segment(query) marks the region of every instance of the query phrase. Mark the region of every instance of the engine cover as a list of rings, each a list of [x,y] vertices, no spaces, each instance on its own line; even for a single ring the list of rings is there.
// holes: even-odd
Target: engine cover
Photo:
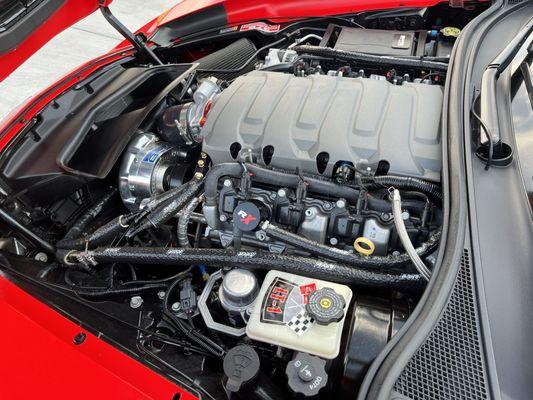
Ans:
[[[349,161],[356,165],[376,166],[380,161],[388,161],[390,174],[418,177],[433,181],[440,181],[441,155],[439,130],[443,97],[441,86],[405,82],[402,86],[392,84],[384,80],[321,75],[301,77],[275,72],[255,71],[238,78],[217,97],[202,129],[203,151],[209,154],[214,164],[235,161],[231,149],[239,148],[236,143],[244,150],[253,152],[260,164],[291,170],[298,168],[305,172],[330,176],[337,161]],[[317,163],[317,158],[324,162],[323,166]]]

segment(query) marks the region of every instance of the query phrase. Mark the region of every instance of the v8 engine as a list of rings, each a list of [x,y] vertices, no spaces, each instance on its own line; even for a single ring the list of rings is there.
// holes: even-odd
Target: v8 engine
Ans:
[[[432,274],[437,258],[445,200],[441,188],[441,121],[448,54],[458,29],[443,26],[428,13],[419,12],[404,20],[405,9],[387,24],[388,14],[377,14],[376,20],[361,18],[310,19],[276,25],[254,24],[252,29],[219,32],[216,40],[197,38],[173,43],[158,54],[165,66],[130,57],[66,92],[37,116],[27,136],[16,144],[0,178],[13,186],[1,206],[19,213],[18,227],[23,223],[35,230],[33,240],[53,257],[45,268],[24,268],[28,271],[45,271],[35,278],[49,281],[57,291],[65,290],[80,302],[93,304],[67,311],[102,309],[107,318],[95,317],[88,321],[119,321],[96,329],[131,352],[179,378],[207,398],[255,400],[353,398],[371,363],[408,318]],[[27,227],[16,240],[0,243],[41,261],[25,240],[32,231]]]
[[[317,74],[304,77],[272,72],[257,71],[238,78],[215,99],[202,130],[203,149],[215,164],[247,158],[266,166],[332,177],[335,167],[348,163],[364,170],[385,168],[389,174],[418,177],[437,182],[440,176],[441,158],[439,130],[443,94],[441,86],[407,82],[401,85],[394,85],[386,80],[323,75]]]

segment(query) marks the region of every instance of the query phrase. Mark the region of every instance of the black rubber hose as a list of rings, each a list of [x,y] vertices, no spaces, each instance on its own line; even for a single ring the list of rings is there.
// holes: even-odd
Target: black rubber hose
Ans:
[[[203,184],[203,179],[196,179],[196,178],[182,185],[186,187],[174,198],[156,208],[142,220],[137,224],[133,225],[126,234],[126,237],[133,237],[143,231],[152,228],[156,228],[161,226],[173,217],[175,217],[180,210],[191,201],[192,198],[197,195]]]
[[[244,165],[237,163],[223,163],[215,166],[207,173],[205,180],[205,189],[206,205],[216,205],[218,200],[217,193],[219,179],[225,176],[240,178],[244,171],[244,166],[250,174],[252,181],[260,183],[274,185],[281,187],[296,188],[300,183],[302,179],[308,184],[307,189],[311,192],[322,195],[337,198],[345,198],[355,203],[359,195],[359,190],[347,186],[339,185],[332,181],[315,177],[301,176],[293,173],[265,168],[257,165],[248,163]]]
[[[344,185],[340,185],[328,179],[316,177],[302,176],[296,174],[283,171],[269,169],[253,164],[245,164],[246,168],[252,175],[252,180],[261,183],[269,184],[284,187],[296,188],[302,179],[306,182],[308,191],[314,193],[337,198],[343,198],[355,202],[359,195],[359,190]]]
[[[441,188],[435,184],[418,178],[386,175],[383,176],[361,177],[361,183],[368,187],[368,184],[373,184],[377,187],[383,188],[386,187],[393,187],[397,189],[406,190],[419,191],[441,202],[443,198]]]
[[[104,209],[114,198],[118,192],[116,188],[112,188],[104,195],[83,215],[79,218],[76,222],[69,230],[64,237],[64,240],[68,240],[77,239],[84,231],[87,227]]]
[[[374,55],[366,53],[346,51],[332,48],[308,45],[294,46],[293,50],[300,54],[309,54],[338,59],[347,61],[372,63],[374,65],[390,66],[392,65],[403,66],[412,68],[427,69],[438,71],[447,71],[449,64],[441,62],[426,60],[423,57],[419,58],[403,58],[399,57]]]
[[[238,251],[231,249],[199,249],[140,247],[118,247],[114,248],[103,248],[70,254],[69,261],[86,263],[92,261],[104,263],[120,262],[143,265],[161,265],[186,266],[201,264],[213,267],[238,267],[263,271],[276,270],[344,284],[375,288],[383,288],[409,292],[422,290],[425,285],[424,279],[418,274],[412,274],[391,270],[374,270],[362,268],[315,259],[275,254],[261,251]]]
[[[389,201],[372,196],[369,194],[366,195],[367,205],[370,210],[385,213],[392,213],[392,205]],[[402,202],[402,208],[411,212],[416,212],[417,214],[421,214],[426,206],[426,202],[417,200],[406,200]]]
[[[354,267],[367,268],[392,268],[404,266],[412,263],[409,255],[405,253],[397,256],[365,256],[325,245],[321,244],[298,235],[284,230],[267,222],[262,225],[262,230],[271,238],[318,256]],[[434,251],[438,245],[440,237],[440,231],[431,236],[428,240],[419,247],[416,250],[420,257],[425,257]]]
[[[240,178],[244,171],[242,164],[234,162],[236,163],[223,163],[216,165],[210,169],[206,175],[204,180],[205,200],[206,205],[212,206],[217,204],[218,200],[217,191],[218,193],[218,183],[221,178],[225,176],[236,178]]]
[[[84,238],[68,240],[61,240],[56,243],[57,248],[60,249],[81,250],[87,247],[92,247],[104,244],[110,241],[128,228],[129,224],[135,220],[137,214],[134,213],[126,215],[122,215],[113,219],[93,232],[93,233]]]
[[[193,212],[199,204],[202,196],[198,196],[193,198],[189,203],[183,210],[178,220],[177,233],[178,242],[181,247],[192,247],[189,240],[188,235],[188,227],[191,216]]]

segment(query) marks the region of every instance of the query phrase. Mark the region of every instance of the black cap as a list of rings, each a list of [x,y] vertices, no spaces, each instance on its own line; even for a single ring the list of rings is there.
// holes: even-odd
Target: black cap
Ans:
[[[291,362],[288,363],[286,369],[286,373],[288,380],[288,386],[294,394],[304,397],[315,397],[323,387],[326,386],[328,380],[328,376],[325,370],[326,361],[306,353],[297,353]]]
[[[315,291],[310,294],[308,300],[306,307],[306,309],[309,315],[314,318],[316,323],[322,325],[327,325],[334,322],[338,322],[343,318],[344,314],[345,301],[343,296],[340,295],[331,288],[326,287]]]
[[[250,345],[239,345],[229,350],[223,360],[223,368],[227,381],[224,387],[230,392],[238,392],[243,385],[255,379],[259,372],[260,364],[260,360],[256,351]]]
[[[243,202],[238,204],[233,213],[233,223],[239,230],[244,232],[249,231],[256,229],[261,221],[261,214],[259,209],[254,203],[250,202]]]

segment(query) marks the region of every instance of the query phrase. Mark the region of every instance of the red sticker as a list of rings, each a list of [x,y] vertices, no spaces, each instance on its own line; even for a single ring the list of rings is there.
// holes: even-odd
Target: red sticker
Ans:
[[[253,22],[255,23],[244,24],[246,25],[241,25],[240,30],[241,31],[257,30],[260,31],[268,33],[278,32],[280,30],[280,26],[279,24],[275,25],[270,25],[266,23],[262,22]]]
[[[313,292],[316,291],[316,286],[315,282],[310,284],[299,286],[299,288],[300,292],[303,298],[303,304],[307,304],[309,295]]]

